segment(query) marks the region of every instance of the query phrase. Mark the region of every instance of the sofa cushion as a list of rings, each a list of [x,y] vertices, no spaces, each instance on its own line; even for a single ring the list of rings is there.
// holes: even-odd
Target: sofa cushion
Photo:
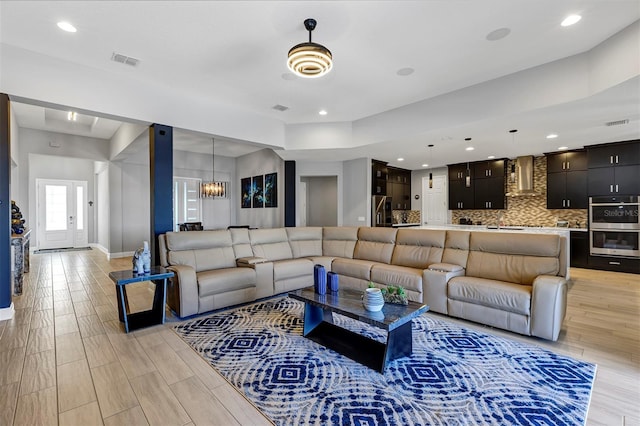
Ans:
[[[446,233],[445,246],[442,258],[442,263],[454,264],[466,267],[469,251],[469,241],[471,232],[467,231],[457,231],[447,230]]]
[[[187,265],[193,267],[196,272],[204,271],[212,269],[227,268],[235,267],[235,254],[232,247],[232,243],[230,234],[227,230],[217,231],[179,232],[170,232],[166,234],[165,238],[168,250],[167,261],[169,265]]]
[[[322,255],[327,256],[346,258],[353,258],[353,254],[356,243],[358,239],[358,227],[323,227]]]
[[[387,264],[391,263],[391,259],[395,245],[397,229],[393,228],[371,227],[361,227],[358,232],[358,240],[355,246],[353,258],[356,259],[367,260]]]
[[[494,280],[469,276],[459,276],[451,279],[448,284],[447,294],[450,299],[476,304],[524,315],[530,315],[531,297],[532,287],[530,286],[516,284]]]
[[[470,251],[467,266],[466,275],[526,285],[531,285],[538,275],[557,275],[559,271],[559,249],[560,241],[558,235],[542,234],[508,234],[493,232],[478,232],[472,234],[470,240]]]
[[[314,264],[310,259],[301,259],[281,260],[273,263],[273,275],[274,281],[278,281],[304,276],[309,276],[309,286],[313,285],[313,276]]]
[[[422,293],[422,269],[413,268],[401,266],[381,264],[374,264],[371,270],[371,281],[379,284],[383,287],[388,286],[401,286],[408,290],[420,293]]]
[[[250,230],[249,233],[254,256],[261,257],[274,261],[285,259],[292,259],[293,256],[285,228],[275,228],[273,229],[260,229]]]
[[[446,233],[444,230],[427,230],[419,229],[415,230],[401,229],[397,231],[396,243],[392,257],[391,264],[414,268],[425,269],[431,264],[441,262]]]
[[[322,247],[323,229],[320,227],[288,227],[286,230],[293,255],[294,258],[317,256],[322,256]]]
[[[229,230],[231,236],[233,248],[235,255],[236,259],[247,257],[253,257],[253,252],[249,235],[249,229],[243,228],[233,228]]]
[[[371,277],[370,271],[375,262],[364,260],[353,259],[335,258],[332,263],[332,271],[342,275],[370,281]]]
[[[199,297],[228,292],[250,287],[255,287],[256,283],[256,274],[254,269],[244,268],[228,268],[204,271],[197,274],[197,278],[199,290]]]

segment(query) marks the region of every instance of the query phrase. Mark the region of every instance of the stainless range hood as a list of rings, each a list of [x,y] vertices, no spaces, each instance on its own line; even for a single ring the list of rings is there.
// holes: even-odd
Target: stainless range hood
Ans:
[[[534,196],[541,195],[534,191],[534,156],[523,156],[517,157],[516,164],[516,190],[512,192],[507,193],[507,196]]]

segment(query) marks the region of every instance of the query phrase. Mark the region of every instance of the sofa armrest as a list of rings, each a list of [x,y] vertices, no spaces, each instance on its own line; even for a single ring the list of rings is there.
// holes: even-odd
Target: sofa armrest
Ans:
[[[434,263],[436,264],[432,264],[427,268],[430,270],[446,272],[456,272],[463,271],[464,269],[465,268],[459,265],[447,263]]]
[[[542,275],[535,278],[533,283],[531,309],[531,335],[554,341],[558,339],[559,333],[561,329],[566,310],[566,297],[567,289],[565,277],[556,276]]]
[[[199,299],[196,272],[193,267],[186,265],[171,265],[166,269],[173,271],[175,275],[168,283],[167,293],[167,304],[177,313],[179,317],[184,317],[197,314],[199,309]]]
[[[261,257],[244,257],[236,259],[236,265],[239,267],[244,267],[248,266],[250,267],[257,264],[269,262],[269,260],[265,258]]]
[[[423,270],[423,303],[429,305],[429,310],[444,314],[448,314],[448,305],[447,300],[448,298],[447,285],[450,279],[457,276],[461,276],[465,273],[464,268],[457,265],[445,264],[435,264],[442,265],[457,266],[457,268],[449,268],[455,270],[449,271],[442,269],[430,269]]]
[[[274,292],[273,262],[263,257],[244,257],[236,260],[237,267],[248,267],[254,269],[256,273],[256,299],[272,296]]]

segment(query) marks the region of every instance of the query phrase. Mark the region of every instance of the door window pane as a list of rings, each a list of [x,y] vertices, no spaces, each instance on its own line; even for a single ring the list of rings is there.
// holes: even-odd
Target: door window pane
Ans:
[[[84,219],[83,215],[84,209],[83,210],[84,204],[84,194],[83,187],[79,186],[76,189],[76,230],[84,230]]]
[[[46,208],[45,212],[46,220],[45,227],[46,231],[60,231],[67,230],[67,187],[63,185],[45,185],[45,198]]]
[[[178,232],[180,223],[189,222],[196,222],[201,221],[201,201],[199,197],[199,190],[202,179],[192,178],[188,178],[174,177],[174,191],[173,195],[174,205],[174,230]]]

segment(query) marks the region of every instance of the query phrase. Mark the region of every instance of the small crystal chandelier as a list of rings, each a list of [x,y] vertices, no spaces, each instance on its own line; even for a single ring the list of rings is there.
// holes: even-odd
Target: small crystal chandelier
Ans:
[[[320,77],[328,73],[332,68],[332,55],[330,51],[322,45],[312,42],[311,35],[317,24],[315,19],[309,18],[304,21],[305,27],[309,33],[309,41],[297,45],[291,48],[288,53],[288,68],[295,74],[301,77],[308,78],[315,78]]]
[[[212,159],[212,181],[208,182],[202,182],[200,190],[200,198],[227,198],[227,182],[215,180],[215,141],[212,137],[213,152]]]

